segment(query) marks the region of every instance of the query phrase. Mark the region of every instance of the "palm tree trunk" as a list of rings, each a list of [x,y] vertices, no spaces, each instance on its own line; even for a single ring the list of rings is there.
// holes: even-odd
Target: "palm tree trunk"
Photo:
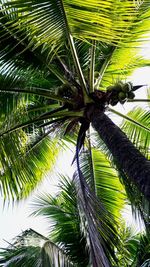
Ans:
[[[101,111],[96,109],[91,117],[91,121],[92,125],[98,133],[100,137],[104,142],[112,154],[114,158],[128,177],[137,185],[139,189],[144,195],[144,196],[150,200],[150,161],[148,161],[132,143],[127,137],[120,129],[119,127],[114,124],[108,116]]]

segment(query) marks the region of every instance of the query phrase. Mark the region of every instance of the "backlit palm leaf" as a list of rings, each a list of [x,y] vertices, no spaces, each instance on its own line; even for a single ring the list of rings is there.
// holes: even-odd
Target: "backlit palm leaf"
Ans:
[[[150,66],[150,61],[142,58],[140,55],[140,53],[138,50],[138,48],[130,48],[130,44],[129,43],[129,47],[123,47],[115,50],[111,59],[109,63],[108,67],[105,72],[101,83],[100,86],[101,87],[105,90],[107,86],[111,85],[118,82],[119,80],[123,80],[124,81],[131,75],[136,68],[139,68],[145,66]]]
[[[21,235],[16,238],[15,242],[6,249],[2,250],[1,249],[0,255],[1,253],[0,266],[10,267],[12,266],[21,267],[25,266],[28,267],[50,267],[55,266],[66,267],[66,266],[70,267],[74,265],[71,262],[61,249],[47,238],[43,236],[31,229],[24,231]]]
[[[146,129],[142,129],[134,124],[128,121],[124,121],[122,125],[122,128],[129,138],[140,150],[145,156],[149,157],[149,152],[150,148],[149,137],[150,133]],[[149,125],[150,115],[148,110],[138,107],[136,107],[128,113],[129,118],[130,117],[137,122],[138,122],[144,126],[149,128]]]
[[[144,234],[146,233],[138,233],[136,229],[131,225],[132,226],[125,226],[123,222],[121,229],[120,227],[120,234],[122,241],[123,241],[122,246],[120,251],[117,251],[118,265],[120,267],[124,266],[125,267],[138,267],[149,266],[145,264],[150,262],[149,260],[150,252],[149,241],[149,237]]]
[[[53,242],[59,242],[63,248],[72,260],[82,266],[86,266],[89,260],[89,255],[91,255],[92,262],[94,262],[93,258],[94,254],[93,250],[94,246],[91,248],[91,239],[95,240],[95,247],[99,248],[99,240],[101,244],[102,254],[97,255],[99,263],[104,264],[104,259],[101,258],[106,254],[110,262],[111,262],[113,265],[116,259],[114,253],[115,247],[119,247],[118,238],[114,229],[114,222],[112,214],[116,219],[116,214],[108,213],[100,202],[98,207],[95,202],[96,207],[94,208],[92,204],[93,203],[91,197],[86,198],[86,195],[82,196],[78,182],[74,176],[74,181],[70,181],[63,178],[61,182],[60,188],[61,190],[59,194],[55,197],[50,196],[49,194],[45,195],[43,194],[36,198],[32,206],[34,210],[33,215],[43,215],[51,222],[50,226],[52,231],[51,235]],[[94,224],[98,226],[98,230],[94,231],[95,227],[91,219],[93,216],[97,217]],[[83,200],[84,196],[86,199],[86,210],[84,210],[83,205],[84,205]],[[99,201],[103,203],[107,203],[104,199],[99,196]],[[103,185],[99,179],[99,184],[102,184],[107,191],[108,185]],[[120,218],[118,218],[118,227],[120,227]],[[112,241],[111,239],[115,240],[114,246],[112,246]],[[113,208],[113,204],[112,202],[108,205]],[[97,238],[94,237],[94,233],[97,234]],[[120,200],[118,197],[118,203]],[[89,226],[89,220],[91,223]],[[108,219],[108,214],[109,216],[109,222]],[[94,216],[94,212],[96,213]],[[118,208],[119,210],[119,203]]]
[[[64,1],[60,0],[55,1],[34,2],[29,0],[27,5],[22,1],[17,1],[2,3],[2,9],[8,17],[12,9],[15,13],[11,17],[14,21],[14,26],[18,15],[22,27],[28,32],[28,34],[31,40],[31,44],[37,43],[38,46],[45,43],[45,47],[48,44],[59,45],[63,37],[71,31],[71,33],[79,38],[97,39],[109,43],[120,43],[124,42],[131,37],[130,28],[133,28],[134,24],[137,25],[141,20],[146,18],[148,22],[148,16],[147,12],[149,6],[147,1],[142,1],[139,5],[139,1],[131,2],[133,1],[128,1],[120,2],[119,0],[113,1],[94,1],[96,0],[90,1],[87,0],[83,2],[79,0],[75,0],[71,3],[67,0]],[[135,31],[135,38],[139,33]],[[16,26],[16,30],[18,30],[19,26]],[[146,30],[148,28],[147,24]]]
[[[107,210],[112,214],[113,214],[115,219],[120,216],[121,215],[119,215],[123,207],[124,203],[124,195],[122,186],[119,181],[116,171],[112,167],[104,154],[99,151],[93,148],[92,153],[93,163],[95,178],[96,189],[98,197],[99,197],[106,207]]]
[[[56,140],[52,140],[48,137],[44,137],[38,140],[38,138],[34,140],[27,146],[28,138],[26,134],[21,130],[20,131],[7,136],[8,137],[1,138],[0,143],[1,150],[0,161],[0,190],[4,198],[8,197],[15,199],[16,197],[19,199],[23,197],[27,197],[32,190],[36,187],[46,173],[52,168],[56,158],[58,154],[58,145]]]
[[[83,2],[79,0],[75,0],[71,3],[67,0],[64,3],[70,24],[72,27],[72,31],[76,36],[88,38],[92,39],[92,38],[103,41],[107,43],[121,43],[122,41],[126,41],[126,39],[130,38],[130,28],[137,24],[144,14],[148,9],[148,1],[142,1],[140,5],[138,1],[133,2],[131,1],[127,1],[121,2],[116,0],[116,1],[88,1],[89,0]]]
[[[136,267],[148,267],[150,263],[150,244],[149,235],[143,234],[139,234],[138,236],[137,234],[138,242],[137,251],[136,253],[132,253],[131,256],[135,254],[134,259],[131,266]],[[135,237],[136,239],[136,236]]]
[[[89,246],[83,233],[81,227],[81,221],[78,208],[78,202],[76,193],[76,189],[74,183],[68,179],[62,177],[60,188],[60,192],[57,196],[53,197],[48,194],[42,194],[38,196],[35,199],[32,205],[33,211],[34,209],[33,215],[44,215],[47,219],[49,223],[49,227],[51,230],[50,235],[50,239],[59,244],[60,244],[63,249],[73,262],[79,264],[79,266],[87,266],[89,259]]]

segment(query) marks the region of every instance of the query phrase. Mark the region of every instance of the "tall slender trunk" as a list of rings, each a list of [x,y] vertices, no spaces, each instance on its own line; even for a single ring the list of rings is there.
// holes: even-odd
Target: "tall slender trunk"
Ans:
[[[150,161],[148,161],[132,143],[127,137],[120,129],[119,127],[114,124],[108,116],[101,111],[97,110],[96,109],[91,117],[91,121],[92,125],[106,145],[113,156],[127,176],[138,186],[139,190],[143,193],[146,198],[150,200]]]

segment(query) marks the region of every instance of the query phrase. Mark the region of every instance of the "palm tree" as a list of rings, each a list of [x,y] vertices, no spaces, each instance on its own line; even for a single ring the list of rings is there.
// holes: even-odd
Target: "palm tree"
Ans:
[[[111,108],[119,103],[123,104],[128,101],[137,101],[134,93],[143,85],[134,85],[130,82],[126,82],[125,78],[137,67],[149,65],[149,61],[142,58],[138,55],[137,47],[140,46],[149,29],[149,1],[93,1],[85,1],[73,0],[70,4],[68,0],[34,1],[1,1],[0,14],[1,27],[0,60],[1,66],[0,70],[1,94],[2,109],[0,114],[1,118],[1,138],[0,142],[1,152],[0,156],[1,168],[1,190],[5,198],[10,197],[19,199],[28,195],[41,180],[46,171],[50,170],[59,151],[66,141],[76,143],[75,160],[77,164],[77,170],[74,174],[82,220],[86,221],[87,236],[90,246],[92,266],[110,266],[110,260],[108,256],[113,250],[112,237],[114,237],[113,244],[119,242],[116,233],[115,220],[104,201],[109,188],[103,185],[106,189],[104,200],[96,189],[96,173],[98,169],[102,176],[103,172],[98,166],[94,170],[94,143],[104,150],[108,149],[107,156],[112,158],[112,162],[117,168],[120,178],[126,189],[127,194],[133,205],[133,209],[138,209],[144,221],[148,231],[149,206],[148,201],[150,197],[149,183],[150,164],[148,160],[149,150],[149,143],[148,139],[149,131],[149,112],[141,109],[135,109],[130,115],[124,115]],[[124,132],[107,116],[108,111],[123,117],[127,121],[122,127]],[[83,171],[84,162],[88,162],[88,174]],[[89,126],[92,125],[96,137],[92,138]],[[82,151],[85,144],[86,157]],[[125,133],[129,126],[128,139]],[[110,248],[106,249],[105,243],[110,244]],[[104,238],[104,232],[108,234]]]
[[[68,178],[64,177],[61,177],[60,192],[54,197],[47,193],[43,193],[35,198],[33,204],[33,208],[34,210],[32,215],[36,216],[41,215],[45,217],[50,226],[49,231],[49,236],[45,237],[38,233],[32,229],[29,229],[23,232],[14,239],[12,244],[9,244],[8,248],[2,249],[0,251],[0,266],[22,267],[23,266],[37,266],[41,267],[52,266],[75,266],[86,267],[91,266],[90,251],[90,247],[86,237],[85,229],[81,226],[83,222],[81,222],[80,210],[78,204],[78,198],[75,183]],[[127,227],[124,222],[122,216],[119,230],[118,228],[121,240],[121,247],[115,246],[116,261],[111,260],[111,266],[126,267],[137,266],[135,267],[147,266],[150,262],[149,257],[150,249],[148,236],[142,233],[138,233],[130,226]],[[118,192],[112,189],[114,197],[117,197]],[[112,169],[108,168],[111,174]],[[107,202],[110,197],[107,196]],[[106,190],[102,190],[104,194]],[[116,206],[119,210],[119,205]],[[121,198],[121,193],[119,193],[119,194]],[[109,206],[111,207],[113,202]]]

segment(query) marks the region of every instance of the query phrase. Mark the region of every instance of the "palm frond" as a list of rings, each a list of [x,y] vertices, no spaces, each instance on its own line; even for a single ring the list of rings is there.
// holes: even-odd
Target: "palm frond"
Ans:
[[[0,72],[0,89],[1,99],[3,99],[1,106],[0,112],[2,121],[4,120],[7,114],[9,116],[12,112],[16,112],[19,109],[23,107],[29,110],[29,106],[34,106],[35,104],[37,109],[39,105],[39,113],[42,106],[48,106],[49,104],[49,109],[51,109],[50,104],[59,103],[57,102],[63,99],[56,94],[57,86],[59,85],[59,81],[52,75],[46,72],[44,73],[38,69],[34,69],[31,67],[24,68],[16,66],[13,61],[11,62],[7,62],[7,64],[1,65]]]
[[[149,148],[150,150],[149,136],[150,134],[148,130],[147,132],[147,128],[149,128],[149,121],[150,117],[149,111],[139,107],[136,107],[130,111],[127,115],[140,124],[143,125],[143,128],[139,126],[132,123],[128,121],[124,121],[121,126],[121,127],[128,137],[143,154],[147,157],[149,157]]]
[[[103,79],[100,85],[100,88],[106,89],[106,87],[118,82],[119,80],[123,80],[125,81],[129,76],[131,80],[131,76],[135,69],[138,68],[146,66],[150,66],[150,62],[148,59],[144,59],[140,54],[140,48],[136,47],[132,47],[132,43],[133,42],[129,43],[127,47],[116,48],[111,59],[107,68],[104,74]]]
[[[150,129],[143,124],[137,121],[135,120],[137,119],[134,119],[127,115],[125,115],[122,113],[121,113],[118,111],[111,108],[108,109],[108,110],[117,115],[123,118],[136,126],[137,126],[142,129],[148,132],[150,132]]]
[[[81,162],[81,168],[85,177],[90,185],[91,187],[91,178],[93,175],[93,178],[95,186],[96,194],[97,196],[103,204],[107,211],[111,212],[110,213],[119,224],[119,220],[125,201],[125,195],[124,190],[121,184],[117,175],[117,173],[104,153],[95,148],[92,148],[90,154],[89,149],[87,151],[83,152],[83,154]]]
[[[91,253],[91,259],[93,265],[98,266],[101,261],[102,266],[104,262],[109,266],[111,261],[115,261],[114,249],[114,245],[111,241],[111,237],[113,236],[113,239],[116,240],[116,245],[119,240],[116,234],[116,230],[113,223],[113,217],[111,213],[107,210],[105,208],[104,204],[95,194],[90,188],[90,186],[87,182],[84,176],[80,167],[79,150],[81,138],[79,134],[78,136],[76,150],[77,171],[74,175],[74,180],[76,184],[78,195],[78,201],[81,212],[81,216],[83,224],[87,229],[87,233],[90,245]],[[87,222],[87,226],[85,226],[83,222]],[[80,128],[82,130],[82,124]],[[99,257],[96,256],[99,255]],[[107,254],[107,259],[106,257]]]
[[[4,198],[20,199],[20,198],[28,196],[30,192],[34,190],[37,185],[48,171],[53,168],[53,165],[58,154],[58,144],[56,140],[53,140],[48,137],[44,136],[40,140],[40,142],[34,141],[34,139],[28,143],[29,141],[25,133],[21,130],[20,132],[14,133],[3,138],[0,143],[1,150],[0,157],[0,168],[1,172],[0,177],[0,190]]]
[[[52,47],[61,46],[61,40],[66,37],[66,32],[68,32],[67,25],[68,24],[72,34],[78,38],[94,39],[109,43],[120,44],[131,39],[131,28],[132,30],[132,36],[134,33],[134,38],[139,37],[139,33],[143,28],[143,32],[148,30],[149,15],[148,11],[149,9],[148,1],[146,0],[139,4],[139,1],[128,1],[120,2],[119,0],[111,1],[92,1],[87,0],[83,3],[79,0],[75,0],[71,3],[67,0],[62,2],[61,0],[48,2],[47,1],[41,2],[34,2],[30,0],[27,5],[22,1],[17,1],[2,3],[1,11],[12,20],[11,29],[16,28],[17,32],[20,28],[16,26],[16,21],[19,17],[20,24],[27,33],[31,41],[30,42],[35,48],[40,45],[47,47],[47,44]],[[140,22],[142,19],[145,22],[144,27],[140,30],[135,29],[139,24],[141,28]],[[63,6],[64,5],[65,12],[64,13]]]
[[[40,120],[35,123],[35,121],[31,119],[29,121],[29,116],[34,116],[34,113],[40,115],[39,110],[32,111],[32,115],[26,110],[21,108],[14,113],[7,117],[7,118],[1,126],[6,134],[1,134],[0,141],[1,152],[0,155],[0,189],[5,199],[7,197],[15,199],[19,199],[22,197],[26,197],[37,185],[48,171],[52,169],[54,163],[60,149],[59,142],[58,143],[59,138],[65,131],[65,124],[62,128],[62,119],[53,120],[46,125],[45,114],[49,114],[52,112],[44,113],[42,111],[43,116]],[[16,127],[17,122],[22,120],[22,123],[20,127]],[[15,131],[11,131],[7,130],[9,127]],[[28,119],[28,123],[23,121],[27,121]],[[57,133],[57,139],[55,137]]]
[[[18,32],[23,30],[26,32],[26,36],[29,37],[30,42],[30,46],[34,46],[34,49],[40,45],[40,46],[45,43],[45,48],[48,44],[52,44],[55,46],[60,46],[60,40],[63,38],[65,29],[65,23],[61,5],[60,6],[61,1],[56,1],[58,2],[52,1],[50,4],[46,1],[40,3],[31,1],[26,5],[23,1],[5,2],[4,4],[2,0],[2,5],[1,10],[2,14],[8,19],[13,21],[10,23],[5,22],[5,27],[9,27],[14,32]],[[16,25],[16,20],[21,18],[22,29]],[[34,43],[34,40],[36,40],[37,44]],[[11,14],[12,11],[12,16]]]
[[[24,231],[20,236],[16,237],[16,239],[13,244],[12,244],[7,248],[4,249],[0,251],[1,257],[0,262],[0,266],[16,266],[37,267],[43,267],[58,266],[62,267],[66,266],[70,267],[74,265],[71,262],[65,254],[63,250],[53,243],[47,238],[38,233],[31,229]]]
[[[84,267],[88,265],[89,259],[89,246],[83,233],[81,227],[81,222],[79,214],[78,205],[77,195],[75,186],[73,181],[68,178],[61,176],[61,182],[59,186],[60,190],[57,196],[54,197],[48,194],[43,194],[43,193],[35,198],[32,205],[33,211],[32,215],[41,215],[47,218],[49,224],[50,230],[50,239],[56,243],[60,244],[62,248],[72,261],[77,264]]]
[[[137,233],[137,230],[131,225],[129,226],[125,225],[125,222],[122,222],[122,225],[119,230],[122,241],[122,246],[119,251],[116,252],[118,261],[118,265],[119,267],[123,266],[126,267],[131,266],[135,266],[134,264],[136,257],[138,249],[139,251],[140,245],[140,238],[142,234]]]
[[[141,266],[142,267],[148,267],[150,262],[150,259],[146,260]]]
[[[150,262],[150,247],[149,243],[150,245],[149,235],[144,234],[140,234],[142,235],[139,235],[139,243],[137,249],[137,253],[135,255],[134,262],[133,260],[132,266],[148,267]]]
[[[110,266],[116,263],[117,259],[114,251],[116,246],[120,247],[119,243],[120,243],[118,234],[116,234],[115,224],[113,216],[107,211],[106,211],[105,207],[102,202],[91,193],[87,185],[83,187],[85,187],[85,192],[87,192],[88,197],[85,195],[87,194],[80,190],[80,185],[78,185],[79,178],[77,177],[76,185],[78,192],[78,200],[81,213],[82,226],[84,230],[84,233],[87,239],[90,244],[90,249],[91,261],[93,265],[98,266],[99,263],[104,264],[104,263]]]
[[[67,15],[69,23],[71,26],[72,33],[76,36],[82,38],[86,38],[100,40],[107,43],[120,43],[131,37],[130,32],[130,28],[134,25],[140,24],[140,21],[148,9],[148,1],[143,1],[140,6],[137,0],[134,2],[130,1],[126,1],[122,2],[118,1],[105,1],[105,3],[102,1],[85,1],[84,3],[79,0],[74,0],[71,4],[68,0],[64,1],[64,2]]]

